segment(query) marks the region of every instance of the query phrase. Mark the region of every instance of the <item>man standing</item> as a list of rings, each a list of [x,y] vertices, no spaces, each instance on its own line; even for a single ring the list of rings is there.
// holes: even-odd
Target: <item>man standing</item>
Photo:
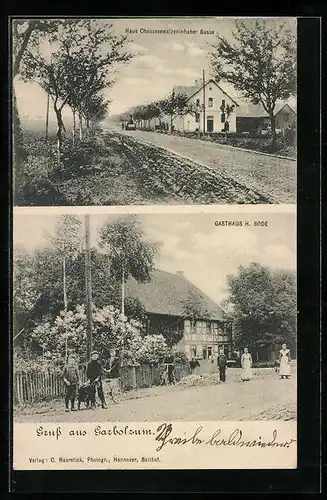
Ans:
[[[97,383],[97,387],[98,395],[100,399],[103,409],[107,408],[106,407],[105,399],[103,390],[102,379],[102,375],[103,369],[101,364],[99,360],[99,355],[97,351],[93,351],[90,356],[90,360],[87,367],[86,375],[90,382],[90,384]]]
[[[78,367],[74,355],[70,354],[62,372],[62,376],[64,381],[65,387],[65,411],[68,412],[69,410],[69,402],[71,402],[71,411],[75,411],[75,400],[77,391],[80,384]]]
[[[217,364],[219,369],[220,379],[221,382],[225,382],[226,380],[226,373],[227,363],[227,359],[222,348],[221,350],[220,348],[217,360]]]

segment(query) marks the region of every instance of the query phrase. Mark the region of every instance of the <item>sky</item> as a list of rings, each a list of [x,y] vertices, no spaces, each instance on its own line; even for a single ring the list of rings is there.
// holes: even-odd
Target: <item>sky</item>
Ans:
[[[123,112],[136,105],[153,101],[164,97],[170,93],[174,85],[193,85],[195,80],[202,80],[202,70],[205,70],[206,79],[212,76],[210,72],[209,54],[218,34],[232,42],[232,30],[236,19],[228,18],[188,18],[183,19],[116,19],[110,20],[117,35],[128,35],[127,49],[135,56],[128,64],[120,66],[115,84],[108,92],[108,96],[112,101],[110,108],[110,114],[115,115]],[[15,83],[19,111],[22,120],[44,120],[46,109],[46,95],[36,83],[24,83],[18,80]],[[143,31],[169,28],[175,30],[183,29],[196,31],[196,34],[150,34]],[[296,18],[283,18],[284,22],[294,29],[296,25]],[[66,106],[63,114],[67,121],[71,119],[71,113]],[[235,91],[225,84],[224,89],[235,95]],[[273,18],[267,21],[271,23],[280,22],[280,18]],[[50,121],[54,119],[54,112],[50,110]]]
[[[186,278],[195,284],[218,304],[227,296],[227,275],[235,273],[239,265],[245,265],[254,262],[275,268],[296,270],[296,215],[291,213],[281,213],[269,214],[265,213],[260,215],[246,214],[241,215],[233,214],[199,214],[187,215],[181,214],[139,215],[147,240],[161,242],[160,254],[156,261],[156,268],[170,272],[183,271]],[[46,235],[52,235],[57,217],[50,215],[14,215],[14,246],[23,246],[31,252],[48,244]],[[91,245],[96,246],[98,231],[108,219],[113,219],[118,216],[98,215],[90,215]],[[241,221],[243,226],[227,226],[217,225],[216,221]],[[267,226],[254,227],[254,220],[267,221]],[[250,226],[245,226],[245,221],[249,222]]]

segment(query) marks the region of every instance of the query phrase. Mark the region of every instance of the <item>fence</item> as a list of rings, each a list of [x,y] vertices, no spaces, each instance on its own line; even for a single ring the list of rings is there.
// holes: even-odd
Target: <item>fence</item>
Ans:
[[[13,379],[13,400],[14,404],[23,405],[27,403],[40,402],[55,399],[64,395],[64,384],[60,373],[47,371],[49,372],[15,372]],[[163,368],[157,365],[142,365],[138,366],[127,366],[122,368],[121,373],[122,385],[124,390],[129,390],[149,387],[160,384],[161,376]],[[177,381],[191,372],[188,364],[176,363],[175,368],[175,376]],[[82,383],[86,380],[85,369],[80,370],[80,379]]]

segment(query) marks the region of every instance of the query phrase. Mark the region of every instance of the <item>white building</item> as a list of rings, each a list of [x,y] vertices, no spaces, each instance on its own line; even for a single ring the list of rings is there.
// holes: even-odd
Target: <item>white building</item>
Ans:
[[[184,94],[188,96],[188,101],[196,111],[194,113],[181,116],[175,116],[173,120],[174,129],[183,132],[196,132],[196,131],[209,133],[214,132],[214,133],[221,132],[226,130],[226,122],[228,122],[228,132],[236,132],[236,109],[238,105],[214,80],[211,79],[204,84],[196,80],[193,86],[178,86],[173,89],[175,95]],[[227,105],[234,108],[228,117],[226,111]]]

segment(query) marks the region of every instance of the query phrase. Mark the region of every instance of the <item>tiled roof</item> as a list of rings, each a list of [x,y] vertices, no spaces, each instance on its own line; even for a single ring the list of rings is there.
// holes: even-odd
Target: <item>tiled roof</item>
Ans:
[[[190,97],[197,92],[202,88],[202,85],[198,85],[200,86],[176,86],[172,89],[175,94],[176,95],[180,94],[185,95],[189,98]]]
[[[146,312],[180,317],[183,316],[183,303],[188,297],[190,291],[194,291],[201,296],[205,306],[209,313],[209,317],[204,319],[213,319],[223,321],[223,313],[219,306],[196,286],[181,275],[169,273],[161,270],[154,270],[151,281],[147,283],[138,283],[131,277],[126,284],[126,297],[134,297],[140,300]]]
[[[243,102],[237,107],[236,113],[238,117],[248,117],[257,118],[266,117],[269,116],[261,104],[255,105],[250,102]],[[295,112],[293,108],[287,103],[283,102],[277,102],[275,108],[275,115],[282,110],[285,106],[289,106],[292,111]]]

